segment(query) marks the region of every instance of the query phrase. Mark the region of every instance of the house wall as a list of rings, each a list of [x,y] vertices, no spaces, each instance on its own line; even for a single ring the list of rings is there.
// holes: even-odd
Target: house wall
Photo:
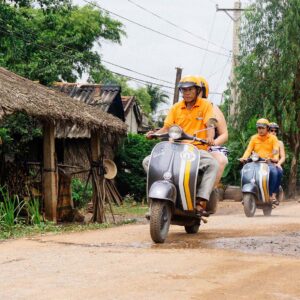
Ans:
[[[129,126],[128,127],[127,132],[136,133],[138,133],[138,124],[133,110],[133,106],[132,106],[126,117],[125,123]]]
[[[89,159],[88,158],[86,149],[90,149],[90,139],[86,139],[80,138],[82,139],[66,139],[64,147],[64,163],[68,165],[79,166],[81,166],[86,169],[89,169],[90,167]],[[114,160],[114,150],[111,144],[105,144],[104,147],[104,158]],[[80,178],[84,180],[87,178],[89,172],[75,175],[75,177]]]

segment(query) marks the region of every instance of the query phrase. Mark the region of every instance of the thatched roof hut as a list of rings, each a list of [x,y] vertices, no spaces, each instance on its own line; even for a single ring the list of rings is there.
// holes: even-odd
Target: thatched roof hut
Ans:
[[[43,125],[43,188],[46,218],[55,221],[57,217],[57,201],[58,193],[57,188],[58,184],[57,180],[58,176],[56,160],[55,137],[55,132],[56,128],[65,126],[71,128],[75,126],[90,132],[91,160],[91,164],[94,176],[96,178],[93,182],[94,199],[100,199],[98,184],[102,179],[98,175],[99,162],[101,158],[101,137],[108,135],[121,136],[126,134],[126,125],[119,119],[97,108],[91,106],[79,101],[75,101],[70,97],[58,91],[55,91],[44,86],[19,76],[3,68],[0,68],[0,120],[6,115],[22,112],[39,120]],[[95,219],[102,222],[104,211],[99,205],[96,211]]]
[[[80,101],[76,101],[62,93],[48,88],[38,83],[36,83],[17,75],[3,68],[0,68],[0,119],[7,114],[12,114],[18,112],[24,112],[29,115],[44,121],[53,121],[67,125],[76,125],[83,128],[99,130],[101,132],[109,132],[113,133],[126,134],[126,125],[119,119],[99,109],[96,109]]]

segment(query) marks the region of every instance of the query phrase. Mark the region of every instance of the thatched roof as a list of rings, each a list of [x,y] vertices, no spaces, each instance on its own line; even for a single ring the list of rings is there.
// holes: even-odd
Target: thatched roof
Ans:
[[[37,118],[43,121],[54,121],[61,124],[70,125],[76,125],[81,128],[92,129],[96,129],[102,131],[122,134],[126,134],[126,126],[122,121],[108,113],[79,101],[75,101],[61,92],[55,91],[44,86],[19,76],[3,68],[0,68],[0,119],[6,114],[12,114],[18,112],[24,112],[29,115]]]

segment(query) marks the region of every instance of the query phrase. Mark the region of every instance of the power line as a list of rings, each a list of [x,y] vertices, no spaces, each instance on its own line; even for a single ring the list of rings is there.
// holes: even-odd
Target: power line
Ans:
[[[201,40],[201,41],[205,41],[209,44],[211,44],[219,48],[221,48],[229,52],[230,52],[230,50],[206,39],[206,38],[200,36],[174,23],[163,17],[138,4],[131,0],[126,0],[129,2],[139,8],[145,11],[161,20],[162,20],[171,25]]]
[[[103,59],[101,59],[101,61],[106,63],[123,69],[137,74],[140,75],[153,79],[163,82],[171,84],[173,84],[173,82],[168,81],[152,76],[144,74],[134,70],[130,69],[126,67],[121,66],[116,64]]]
[[[13,31],[8,30],[3,26],[0,25],[0,27],[2,30],[0,29],[0,32],[9,34],[12,36],[18,36],[21,40],[27,44],[34,45],[39,48],[42,49],[50,51],[57,54],[62,55],[65,57],[69,58],[73,58],[65,53],[62,53],[50,48],[43,45],[40,45],[32,43],[34,41],[29,41],[22,36],[16,32],[11,32]],[[116,72],[109,70],[110,72],[119,76],[121,76],[137,82],[146,84],[155,85],[161,87],[167,88],[172,90],[174,89],[173,87],[160,84],[154,82],[141,79],[130,76]],[[65,46],[67,48],[71,50],[76,50],[76,49]],[[211,94],[220,94],[217,92],[211,92]]]
[[[210,31],[209,35],[209,39],[211,37],[214,27],[216,17],[216,13],[215,11],[214,15]],[[204,57],[203,55],[201,66],[201,71],[204,67],[204,65],[207,52],[205,52]],[[208,44],[207,42],[206,49],[208,49]]]
[[[224,36],[222,43],[222,45],[224,44],[227,36],[227,34],[229,31],[231,23],[229,20],[228,23],[225,35]],[[219,59],[219,57],[216,57],[216,58],[211,68],[213,71],[215,67],[215,66],[217,63]],[[223,67],[214,72],[210,75],[207,77],[209,78],[213,76],[221,70],[223,69]],[[228,62],[226,59],[226,63],[225,66]]]
[[[146,29],[160,35],[170,39],[195,48],[205,51],[213,53],[217,55],[226,56],[226,57],[230,57],[230,55],[216,51],[207,49],[204,48],[188,42],[182,40],[167,34],[165,34],[159,31],[149,27],[141,24],[137,22],[110,11],[106,9],[105,9],[97,4],[89,1],[87,0],[82,0],[85,2],[106,12],[109,14],[110,14],[125,20],[140,27],[144,29]]]
[[[106,63],[120,68],[137,74],[146,77],[159,81],[171,84],[173,84],[173,82],[167,81],[163,79],[162,79],[149,75],[136,71],[126,67],[122,66],[119,65],[103,59],[101,59],[101,61]],[[72,50],[74,51],[78,51],[77,49],[73,48],[70,47],[62,44],[55,44],[56,47],[61,46],[62,46],[66,49]],[[30,34],[32,39],[33,38],[34,38],[32,34],[34,33],[32,32],[27,32],[23,31],[23,33]],[[41,46],[41,47],[47,50],[53,51],[53,50],[49,48],[42,45]],[[0,27],[5,28],[1,26],[0,26]]]
[[[5,29],[3,30],[0,29],[0,32],[9,34],[12,36],[16,35],[22,40],[28,44],[34,45],[41,49],[47,50],[57,54],[63,55],[65,57],[70,58],[72,57],[66,54],[67,53],[62,53],[49,48],[42,45],[37,45],[32,43],[27,40],[26,40],[21,36],[15,32],[12,32],[0,25],[0,28]],[[119,76],[125,77],[131,80],[137,81],[141,83],[155,85],[161,87],[167,88],[172,90],[174,89],[173,87],[160,84],[154,82],[141,79],[126,75],[116,72],[110,70],[110,72],[115,74]],[[70,48],[70,49],[75,50],[75,49]]]

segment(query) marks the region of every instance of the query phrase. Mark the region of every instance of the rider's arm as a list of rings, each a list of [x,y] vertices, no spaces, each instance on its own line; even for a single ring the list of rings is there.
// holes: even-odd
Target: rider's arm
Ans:
[[[282,165],[285,161],[286,158],[284,145],[282,141],[279,141],[279,158],[280,158],[278,162],[278,165],[282,166]]]
[[[216,119],[215,118],[213,110],[213,107],[210,102],[206,101],[201,105],[205,105],[205,109],[203,111],[203,117],[204,123],[207,129],[208,129],[206,132],[206,138],[209,144],[213,144],[214,140],[215,132],[215,124],[214,124]]]
[[[168,132],[169,127],[171,127],[175,122],[175,117],[174,106],[173,106],[168,113],[167,117],[165,118],[164,125],[162,128],[157,131],[150,131],[146,133],[146,137],[149,139],[151,139],[152,134],[163,134]]]
[[[253,137],[252,137],[247,148],[242,157],[242,159],[247,159],[251,154],[253,150],[254,146],[254,141]]]
[[[215,114],[217,121],[218,119],[217,127],[216,125],[218,132],[219,136],[214,140],[214,144],[218,146],[220,146],[224,144],[228,141],[228,131],[226,121],[223,113],[217,105],[214,105],[213,107]]]
[[[273,159],[272,157],[273,162],[278,162],[279,158],[279,142],[277,138],[278,137],[272,136],[273,138]]]

